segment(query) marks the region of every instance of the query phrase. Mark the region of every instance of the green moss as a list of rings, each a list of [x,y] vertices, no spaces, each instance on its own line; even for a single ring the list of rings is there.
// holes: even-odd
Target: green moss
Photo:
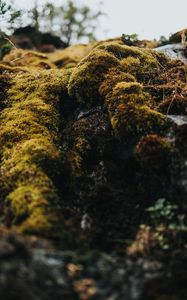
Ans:
[[[68,87],[69,95],[75,97],[79,103],[83,104],[89,108],[92,104],[96,104],[101,102],[101,96],[99,93],[99,88],[104,78],[104,76],[110,68],[119,66],[119,62],[117,58],[103,50],[96,48],[84,59],[80,62],[71,75]]]
[[[55,204],[58,200],[57,195],[54,199],[54,187],[45,174],[40,174],[41,177],[38,183],[33,183],[29,185],[26,181],[25,185],[21,185],[8,195],[7,202],[11,205],[11,209],[13,217],[12,224],[19,231],[27,233],[36,233],[44,235],[48,235],[53,233],[55,226],[60,228],[59,223],[59,216],[55,215],[53,210],[55,210]],[[63,222],[63,218],[61,215],[61,225]],[[50,190],[48,189],[50,185]]]
[[[7,65],[9,64],[4,63],[0,63],[0,74],[5,74],[6,71],[6,74],[17,73],[19,72],[22,73],[20,72],[25,73],[23,72],[27,73],[28,72],[28,68],[24,66],[25,67],[14,67]]]
[[[135,47],[129,47],[116,42],[106,42],[98,46],[86,57],[78,64],[71,75],[68,87],[69,94],[74,97],[82,105],[87,107],[94,106],[104,102],[110,117],[112,126],[115,132],[121,139],[129,137],[139,137],[145,134],[163,132],[168,127],[168,122],[165,116],[159,111],[158,104],[171,95],[176,87],[176,79],[177,81],[177,90],[180,94],[184,87],[185,81],[181,64],[177,67],[179,74],[175,72],[176,66],[162,54],[149,49],[143,49]],[[168,79],[169,73],[173,75],[169,83]]]
[[[67,156],[67,160],[71,177],[77,178],[83,175],[84,171],[84,162],[91,150],[92,148],[89,140],[90,136],[90,131],[89,126],[86,120],[84,119],[80,119],[75,122],[72,126],[71,131],[71,137],[72,141],[71,144],[72,144],[71,148],[68,152]]]
[[[117,113],[113,114],[111,118],[111,123],[115,131],[120,137],[127,141],[127,138],[137,139],[137,138],[149,133],[163,132],[167,128],[168,124],[167,118],[162,114],[151,109],[147,105],[139,106],[135,106],[130,104],[128,105],[119,105]]]
[[[4,57],[3,62],[7,63],[9,66],[14,67],[30,67],[40,69],[49,69],[57,67],[49,60],[47,56],[43,54],[38,52],[25,50],[21,49],[14,49],[8,54]]]
[[[59,197],[55,185],[55,181],[59,175],[59,166],[61,163],[61,156],[58,149],[60,120],[59,114],[60,100],[61,95],[66,92],[66,85],[71,72],[54,70],[46,71],[37,71],[37,74],[33,69],[27,74],[18,74],[12,77],[9,88],[7,92],[7,107],[2,112],[0,117],[1,121],[0,135],[1,155],[2,159],[1,166],[1,184],[6,204],[5,214],[8,223],[11,223],[17,230],[22,232],[37,233],[44,235],[50,235],[58,227],[58,232],[63,229],[63,216],[59,216],[58,207]]]
[[[104,97],[107,99],[112,96],[111,95],[115,86],[119,83],[122,82],[135,82],[136,80],[134,76],[128,73],[126,73],[122,71],[115,68],[111,68],[104,77],[104,79],[101,84],[99,90],[100,95],[104,98]]]
[[[91,148],[90,144],[86,138],[80,136],[75,139],[74,147],[80,154],[85,155],[85,153],[91,149]]]
[[[71,176],[75,178],[79,177],[83,174],[82,169],[82,157],[76,152],[72,150],[69,150],[68,153],[67,157],[67,161]]]
[[[88,198],[97,206],[95,210],[99,211],[97,204],[105,197],[116,207],[116,199],[121,204],[125,189],[133,201],[137,203],[136,195],[144,200],[158,190],[158,184],[163,187],[164,178],[160,176],[160,166],[158,162],[162,161],[165,167],[170,152],[169,145],[161,136],[165,135],[170,124],[163,108],[166,103],[173,104],[173,93],[185,98],[186,68],[182,63],[171,61],[163,55],[152,50],[122,45],[120,40],[99,43],[88,50],[87,47],[73,47],[47,56],[33,52],[15,51],[6,56],[3,66],[0,66],[0,72],[8,74],[10,84],[3,96],[5,105],[0,116],[0,136],[2,203],[7,203],[5,208],[7,223],[14,226],[19,231],[47,234],[52,231],[60,231],[59,226],[63,227],[63,216],[59,215],[60,200],[56,187],[61,181],[59,177],[61,166],[61,153],[58,146],[62,143],[64,172],[67,176],[66,186],[61,189],[69,192],[67,196],[73,200],[77,198],[84,203],[84,195],[88,190]],[[118,186],[123,186],[119,197],[112,192],[118,190]],[[131,184],[137,184],[135,191],[131,191]],[[85,113],[81,117],[77,116],[82,109]],[[63,137],[59,130],[64,127]],[[105,192],[100,199],[100,190]],[[146,191],[139,194],[139,183],[141,191]],[[92,108],[88,112],[85,108]],[[127,176],[123,177],[124,171]],[[112,186],[108,187],[110,181]],[[155,156],[160,160],[156,161]],[[83,187],[85,182],[87,186]]]
[[[141,49],[137,47],[131,47],[123,45],[123,46],[116,43],[107,43],[99,47],[104,50],[113,55],[120,60],[123,67],[126,68],[131,69],[131,66],[134,69],[135,66],[141,66],[145,72],[148,68],[157,68],[157,53],[153,51],[146,49]],[[129,64],[127,63],[126,65],[126,58],[128,62],[129,60]]]
[[[66,68],[75,67],[85,56],[89,54],[89,53],[92,49],[96,43],[95,42],[87,45],[83,44],[74,45],[64,49],[56,51],[47,55],[51,62],[55,64],[58,68]]]

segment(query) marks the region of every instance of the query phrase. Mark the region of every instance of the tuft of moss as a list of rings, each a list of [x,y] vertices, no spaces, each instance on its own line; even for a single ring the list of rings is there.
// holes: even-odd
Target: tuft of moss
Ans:
[[[95,105],[101,102],[101,96],[99,93],[99,88],[104,78],[104,76],[110,68],[114,67],[119,65],[118,59],[112,55],[101,49],[98,47],[93,50],[90,54],[79,63],[72,73],[68,86],[68,91],[70,96],[75,97],[80,104],[83,104],[88,107],[95,104]]]
[[[129,106],[122,105],[118,105],[118,113],[113,115],[111,119],[111,123],[113,128],[117,133],[120,137],[125,139],[130,138],[136,139],[146,134],[164,132],[168,126],[168,122],[166,117],[160,113],[155,111],[151,109],[146,105],[140,106],[127,105]]]

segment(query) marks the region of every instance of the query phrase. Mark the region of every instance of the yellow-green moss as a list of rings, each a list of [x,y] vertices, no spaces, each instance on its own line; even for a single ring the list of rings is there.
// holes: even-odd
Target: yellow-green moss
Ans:
[[[115,68],[111,68],[105,75],[103,80],[100,86],[99,91],[100,95],[104,98],[108,99],[111,95],[113,92],[113,90],[116,85],[117,84],[121,82],[135,82],[136,80],[134,76],[128,73],[126,73],[122,71]]]
[[[91,148],[91,147],[87,139],[83,137],[80,136],[75,139],[74,147],[80,154],[84,154],[85,156],[85,152],[89,151]]]
[[[76,152],[72,150],[69,150],[68,153],[67,157],[67,161],[71,176],[75,177],[73,178],[79,177],[83,174],[82,171],[82,157]]]
[[[82,60],[74,70],[70,78],[68,89],[70,95],[76,97],[77,101],[84,104],[89,107],[92,104],[100,102],[101,98],[99,92],[99,88],[104,78],[104,76],[110,68],[119,66],[119,62],[117,58],[103,50],[96,48],[84,59]]]
[[[56,66],[50,61],[46,55],[35,51],[31,51],[20,49],[13,49],[12,51],[3,58],[3,62],[8,64],[9,66],[14,67],[30,67],[40,69],[47,69],[56,68]]]
[[[35,72],[32,68],[28,74],[18,74],[13,77],[10,83],[10,87],[7,92],[7,107],[2,112],[0,118],[1,123],[0,128],[0,135],[1,155],[2,159],[1,166],[1,185],[6,199],[3,199],[6,203],[5,215],[9,223],[16,227],[17,230],[23,232],[31,232],[45,235],[49,235],[55,232],[55,228],[62,229],[63,225],[63,216],[60,216],[58,210],[58,204],[60,200],[55,185],[55,180],[59,175],[59,168],[61,156],[57,146],[59,142],[59,135],[60,119],[59,115],[60,97],[66,90],[67,81],[70,75],[70,71],[59,71],[55,70]]]
[[[68,155],[67,159],[71,176],[75,178],[75,177],[79,177],[83,175],[84,171],[83,169],[84,167],[84,161],[88,154],[91,150],[91,146],[88,138],[89,136],[89,127],[87,121],[84,119],[80,119],[75,122],[72,126],[71,131],[72,145],[71,150],[68,151]]]
[[[65,147],[67,151],[64,162],[65,168],[68,174],[69,186],[73,189],[86,173],[88,164],[97,161],[102,161],[104,154],[95,143],[103,146],[102,138],[105,142],[105,133],[115,139],[117,145],[119,137],[121,148],[126,142],[132,150],[133,158],[138,167],[143,164],[149,164],[149,155],[148,150],[152,151],[150,157],[156,151],[167,156],[169,150],[160,136],[168,127],[169,122],[162,109],[162,104],[172,98],[174,91],[181,97],[186,83],[186,67],[180,62],[172,62],[162,54],[152,50],[125,46],[119,40],[100,43],[88,51],[87,47],[72,47],[47,56],[38,53],[18,50],[5,57],[4,63],[8,67],[0,67],[1,73],[5,71],[10,75],[11,85],[7,90],[6,106],[3,110],[0,117],[0,148],[2,160],[1,167],[1,183],[7,219],[11,219],[11,224],[21,231],[47,234],[63,223],[63,217],[59,216],[58,210],[60,201],[55,185],[59,172],[61,160],[61,155],[58,148],[60,134],[59,130],[61,122],[59,112],[63,105],[63,96],[69,95],[75,103],[75,109],[79,105],[78,109],[92,108],[99,105],[103,106],[84,114],[88,117],[77,118],[77,111],[66,111],[68,118],[68,124],[64,132],[67,137]],[[100,128],[100,116],[97,126],[97,115],[101,112],[101,117],[106,118],[103,131],[96,142],[92,138],[94,125],[92,121],[96,119],[96,127]],[[156,146],[149,147],[152,142]],[[135,158],[133,155],[135,145]],[[44,70],[49,66],[50,70]]]
[[[70,95],[75,97],[83,106],[95,106],[99,103],[104,103],[108,111],[112,126],[116,134],[122,139],[128,136],[135,137],[139,137],[145,134],[162,132],[167,128],[168,122],[167,118],[159,111],[158,104],[163,101],[172,94],[175,89],[180,94],[184,89],[185,83],[184,66],[181,62],[177,62],[177,65],[167,58],[161,53],[148,49],[144,49],[122,45],[118,41],[102,43],[98,46],[86,57],[80,62],[74,70],[70,78],[68,91]]]
[[[59,50],[54,52],[47,55],[51,62],[55,64],[58,68],[66,68],[75,67],[79,62],[82,59],[87,55],[88,55],[91,50],[92,50],[96,43],[95,42],[87,45],[83,44],[74,45],[67,48],[63,50]]]
[[[146,105],[140,106],[132,105],[119,105],[118,108],[117,115],[115,112],[111,117],[111,121],[113,128],[118,135],[125,140],[128,141],[127,138],[134,138],[136,139],[141,136],[150,133],[159,132],[163,132],[167,128],[168,122],[166,117],[160,113],[155,111],[151,109]]]

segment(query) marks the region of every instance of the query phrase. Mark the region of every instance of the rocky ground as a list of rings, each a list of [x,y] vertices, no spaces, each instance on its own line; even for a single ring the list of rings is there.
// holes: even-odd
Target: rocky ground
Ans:
[[[184,59],[176,60],[162,53],[162,49],[148,49],[141,43],[134,46],[126,43],[124,37],[85,45],[78,45],[46,54],[29,50],[14,49],[0,61],[0,153],[1,157],[0,186],[1,190],[0,289],[1,299],[78,299],[177,300],[187,298],[186,282],[187,276],[186,236],[187,228],[186,212],[187,176],[187,67]],[[179,54],[185,56],[185,45],[181,45]]]

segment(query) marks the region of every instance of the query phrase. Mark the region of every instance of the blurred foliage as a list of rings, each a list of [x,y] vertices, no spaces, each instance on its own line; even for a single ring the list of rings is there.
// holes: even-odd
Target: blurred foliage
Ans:
[[[122,41],[127,45],[131,46],[135,45],[138,41],[138,36],[135,32],[134,34],[122,34]]]
[[[50,32],[57,35],[61,36],[64,42],[68,45],[78,41],[82,38],[85,38],[90,41],[95,39],[95,31],[98,24],[98,19],[104,14],[99,10],[93,11],[89,6],[81,4],[75,4],[73,0],[68,0],[64,4],[58,5],[53,3],[49,1],[42,6],[38,4],[38,1],[36,1],[34,7],[28,13],[29,19],[30,17],[33,25],[39,30],[43,32]]]
[[[163,46],[169,44],[169,39],[164,36],[161,36],[159,40],[158,41],[158,46]]]
[[[151,219],[157,224],[164,221],[165,222],[171,221],[173,218],[175,214],[176,209],[178,208],[177,206],[170,203],[165,200],[167,199],[162,198],[158,200],[157,200],[154,206],[148,208],[147,210],[150,214]]]
[[[6,1],[0,0],[0,21],[1,25],[0,32],[2,35],[2,31],[6,31],[10,29],[14,26],[15,21],[20,17],[21,13],[20,11],[16,10]]]
[[[153,224],[152,225],[152,229],[154,233],[154,239],[158,242],[161,249],[166,250],[171,249],[174,240],[176,244],[180,242],[182,232],[186,235],[187,229],[187,220],[186,216],[183,211],[182,213],[180,210],[178,206],[178,205],[173,204],[163,198],[157,200],[155,204],[147,209],[150,215]]]
[[[11,50],[12,46],[12,45],[5,33],[6,32],[14,27],[14,25],[17,19],[20,17],[21,13],[20,11],[14,9],[11,5],[6,2],[2,0],[0,0],[0,22],[1,26],[0,31],[0,59]]]

